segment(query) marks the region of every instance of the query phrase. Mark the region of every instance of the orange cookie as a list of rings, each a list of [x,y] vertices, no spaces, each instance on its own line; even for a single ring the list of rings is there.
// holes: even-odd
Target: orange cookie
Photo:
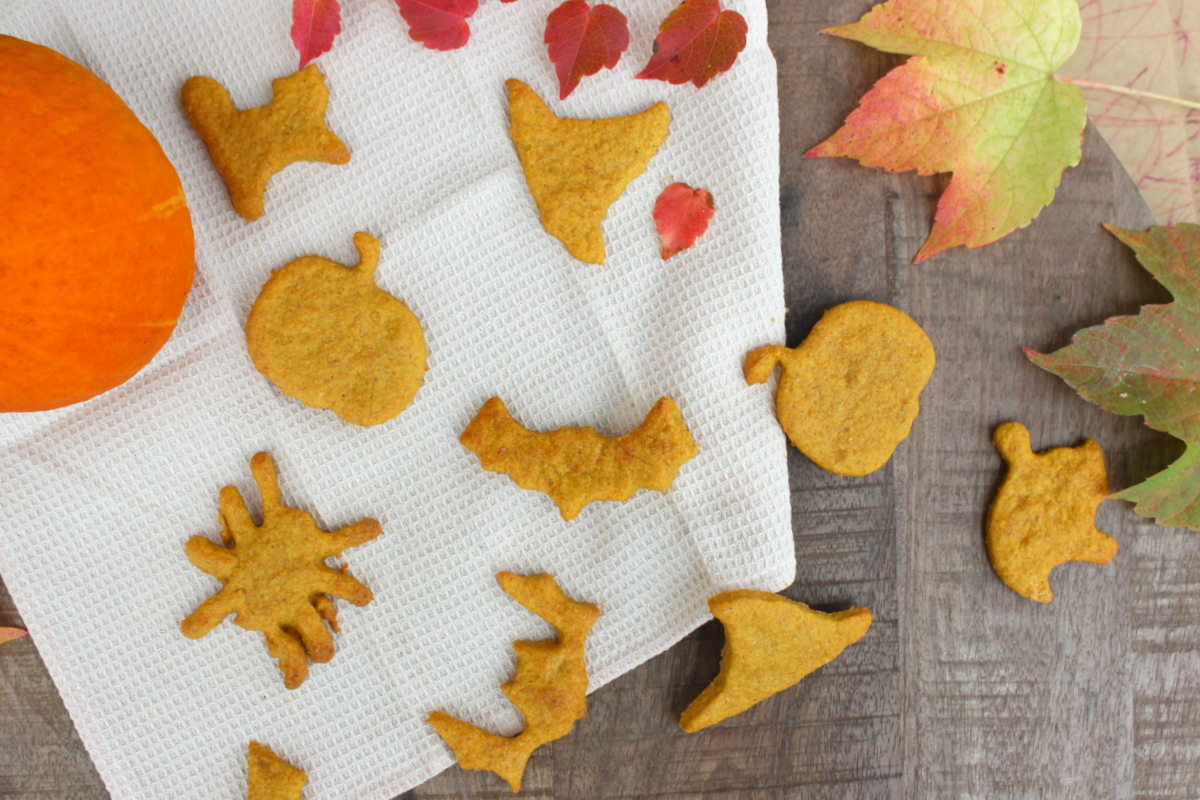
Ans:
[[[750,352],[743,368],[747,384],[765,383],[778,363],[782,368],[776,400],[778,418],[792,444],[822,468],[843,476],[864,476],[882,467],[909,432],[919,410],[919,395],[933,373],[936,356],[926,333],[905,313],[888,305],[866,301],[851,301],[829,309],[797,349],[770,345]]]
[[[573,520],[587,504],[599,500],[627,501],[640,487],[662,492],[668,491],[681,465],[700,452],[676,404],[671,398],[661,397],[640,425],[631,432],[621,437],[604,437],[590,427],[564,427],[548,433],[530,431],[514,419],[500,398],[490,398],[460,436],[460,442],[477,455],[487,471],[506,473],[522,488],[544,492],[556,503],[564,520]]]
[[[768,592],[745,589],[724,592],[709,599],[709,608],[724,626],[725,640],[719,674],[682,714],[680,724],[687,733],[695,732],[742,712],[774,694],[792,686],[813,671],[838,657],[845,648],[862,637],[871,625],[872,617],[868,609],[857,607],[830,614],[812,610],[808,606]]]
[[[181,92],[181,100],[186,116],[206,145],[216,168],[227,186],[235,211],[248,220],[258,219],[263,213],[263,199],[269,178],[297,160],[342,164],[349,163],[350,153],[338,136],[329,130],[324,120],[329,91],[316,64],[311,64],[293,75],[272,80],[273,98],[269,105],[240,111],[236,109],[227,90],[212,78],[196,76],[186,80]]]
[[[309,659],[320,664],[331,660],[335,648],[321,608],[333,606],[326,595],[338,596],[360,607],[373,600],[372,591],[351,576],[326,564],[326,559],[340,554],[344,550],[372,540],[383,532],[378,522],[369,518],[330,534],[321,530],[309,513],[283,505],[275,464],[267,453],[258,453],[251,459],[251,470],[262,497],[263,522],[256,526],[236,486],[223,487],[220,496],[223,547],[200,535],[194,536],[186,544],[187,557],[196,567],[220,580],[224,587],[194,610],[180,625],[184,635],[195,640],[205,635],[232,613],[238,626],[264,633],[269,654],[278,660],[286,688],[295,689],[307,678]]]
[[[506,81],[510,107],[510,132],[531,193],[537,205],[545,230],[562,242],[573,257],[589,263],[603,264],[606,256],[601,225],[611,204],[620,197],[627,185],[640,175],[666,138],[671,116],[667,105],[661,101],[640,113],[626,117],[599,119],[558,118],[532,88],[517,79]]]
[[[1036,455],[1032,450],[1028,431],[1021,423],[1007,422],[997,428],[992,439],[1009,468],[987,515],[987,545],[992,566],[1007,586],[1028,599],[1045,603],[1053,599],[1048,577],[1055,566],[1068,561],[1083,561],[1107,565],[1119,550],[1118,541],[1093,527],[1096,510],[1109,494],[1103,455],[1100,446],[1090,438],[1078,447],[1058,447]]]
[[[586,716],[588,680],[584,655],[586,638],[601,612],[595,605],[575,601],[567,597],[549,574],[521,576],[502,571],[496,577],[504,591],[533,613],[549,622],[556,629],[557,641],[516,641],[513,645],[517,660],[514,678],[500,688],[524,717],[525,727],[521,733],[511,738],[499,736],[460,720],[442,711],[434,711],[427,720],[450,746],[463,769],[490,770],[501,776],[515,792],[519,792],[526,763],[534,750],[547,742],[567,736],[576,721]]]
[[[377,239],[361,231],[353,237],[361,262],[350,268],[316,255],[296,259],[275,272],[264,286],[254,304],[246,324],[247,349],[256,367],[285,394],[315,408],[329,408],[347,422],[368,427],[391,420],[410,404],[425,377],[427,353],[422,326],[406,304],[378,287],[374,279],[381,248]]]
[[[307,782],[306,773],[279,757],[268,747],[257,742],[250,742],[248,750],[249,784],[247,800],[300,800],[303,789]]]

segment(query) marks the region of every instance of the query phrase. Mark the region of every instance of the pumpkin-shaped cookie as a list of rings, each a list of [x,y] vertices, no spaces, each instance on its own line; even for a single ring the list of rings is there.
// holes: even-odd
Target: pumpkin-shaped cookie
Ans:
[[[422,382],[426,368],[426,343],[420,323],[406,304],[379,287],[374,280],[381,248],[376,238],[360,231],[353,237],[361,262],[353,268],[313,254],[295,260],[275,272],[264,286],[254,304],[246,325],[247,347],[255,366],[285,394],[315,408],[328,408],[348,422],[363,426],[377,425],[395,417],[410,404]]]
[[[864,476],[882,467],[909,432],[919,410],[919,395],[933,373],[935,361],[934,349],[926,333],[905,313],[888,305],[866,301],[849,301],[828,310],[797,349],[769,345],[748,353],[743,370],[748,384],[765,382],[778,364],[782,369],[776,400],[778,418],[790,441],[816,464],[829,471],[844,476]]]

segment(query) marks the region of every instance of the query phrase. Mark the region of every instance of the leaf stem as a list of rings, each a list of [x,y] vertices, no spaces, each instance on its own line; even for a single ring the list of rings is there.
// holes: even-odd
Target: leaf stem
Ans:
[[[1082,88],[1100,90],[1135,97],[1163,102],[1191,109],[1200,110],[1200,103],[1189,101],[1174,97],[1119,86],[1056,75],[1058,80],[1076,85]]]

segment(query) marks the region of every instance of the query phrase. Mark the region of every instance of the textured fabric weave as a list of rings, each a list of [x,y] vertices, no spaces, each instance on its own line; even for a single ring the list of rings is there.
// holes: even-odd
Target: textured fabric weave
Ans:
[[[127,384],[81,406],[0,418],[0,569],[101,775],[115,800],[224,800],[245,795],[245,745],[257,739],[309,773],[308,800],[387,800],[450,765],[452,756],[423,719],[436,708],[507,734],[518,731],[521,719],[497,688],[512,673],[512,640],[550,636],[550,628],[506,597],[492,577],[500,570],[554,573],[568,594],[605,610],[587,646],[593,689],[657,654],[707,619],[706,597],[736,587],[780,590],[794,575],[784,438],[773,416],[772,388],[744,385],[740,363],[748,349],[783,340],[775,73],[762,0],[729,0],[750,24],[750,44],[733,69],[701,89],[633,79],[649,58],[657,26],[676,0],[626,3],[633,43],[616,69],[588,79],[563,103],[541,37],[554,0],[484,1],[466,49],[438,54],[411,42],[393,3],[348,0],[335,49],[318,60],[331,90],[328,123],[353,152],[350,165],[299,164],[272,179],[263,218],[249,224],[235,214],[203,146],[184,120],[177,94],[186,77],[204,73],[227,85],[240,108],[268,102],[271,80],[296,69],[287,0],[209,0],[203,2],[8,0],[0,8],[0,31],[56,48],[106,79],[159,138],[184,181],[197,232],[199,275],[176,334],[150,366]],[[287,399],[253,369],[241,328],[270,271],[313,252],[353,265],[358,229],[382,239],[379,284],[408,303],[426,329],[430,370],[412,405],[394,421],[364,430]],[[377,598],[362,610],[341,602],[337,654],[296,691],[287,691],[261,637],[226,622],[200,641],[185,640],[178,623],[220,585],[187,563],[183,543],[195,533],[218,538],[218,490],[232,483],[258,508],[248,460],[263,449],[278,462],[285,502],[309,511],[330,530],[372,516],[384,525],[381,538],[345,553],[345,561]],[[541,227],[507,132],[504,79],[525,79],[561,114],[584,117],[628,114],[665,99],[674,115],[668,142],[608,214],[604,268],[575,262]],[[531,429],[588,424],[611,436],[632,430],[662,394],[675,398],[701,449],[667,494],[643,491],[626,503],[595,503],[567,524],[549,499],[484,470],[456,438],[483,402],[495,393]],[[675,180],[706,187],[716,198],[717,217],[697,247],[663,263],[651,214],[656,195]]]

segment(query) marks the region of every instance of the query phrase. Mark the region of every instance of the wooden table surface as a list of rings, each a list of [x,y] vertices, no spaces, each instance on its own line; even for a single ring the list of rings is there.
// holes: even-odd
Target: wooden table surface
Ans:
[[[1100,223],[1143,229],[1153,222],[1130,180],[1093,129],[1087,130],[1082,164],[1066,173],[1054,203],[1028,228],[980,251],[958,249],[919,266],[910,262],[927,234],[944,178],[890,175],[843,160],[802,158],[806,150],[833,132],[873,82],[901,59],[816,33],[821,27],[853,21],[870,6],[869,0],[770,0],[771,41],[779,66],[782,171],[780,193],[790,346],[798,343],[827,307],[853,298],[887,302],[908,312],[930,334],[939,362],[911,434],[885,468],[864,479],[835,478],[792,450],[789,463],[798,573],[786,595],[827,611],[866,604],[877,620],[864,639],[801,684],[710,730],[687,736],[676,726],[679,713],[717,672],[723,632],[712,621],[661,656],[595,692],[587,716],[569,737],[538,750],[526,771],[523,796],[577,800],[656,797],[740,800],[908,798],[1198,798],[1200,789],[1200,537],[1187,531],[1157,528],[1115,500],[1101,506],[1097,526],[1118,538],[1122,549],[1109,566],[1072,563],[1054,571],[1055,600],[1046,607],[1020,598],[998,581],[985,558],[983,519],[1004,468],[988,437],[998,423],[1019,419],[1031,429],[1035,450],[1096,438],[1104,447],[1114,490],[1151,475],[1182,453],[1180,443],[1082,401],[1061,381],[1026,362],[1020,346],[1049,350],[1065,345],[1075,330],[1168,298]],[[23,639],[0,648],[0,799],[107,798],[31,641]],[[492,798],[511,794],[497,776],[454,767],[402,798]],[[20,624],[18,613],[0,586],[0,624]]]

